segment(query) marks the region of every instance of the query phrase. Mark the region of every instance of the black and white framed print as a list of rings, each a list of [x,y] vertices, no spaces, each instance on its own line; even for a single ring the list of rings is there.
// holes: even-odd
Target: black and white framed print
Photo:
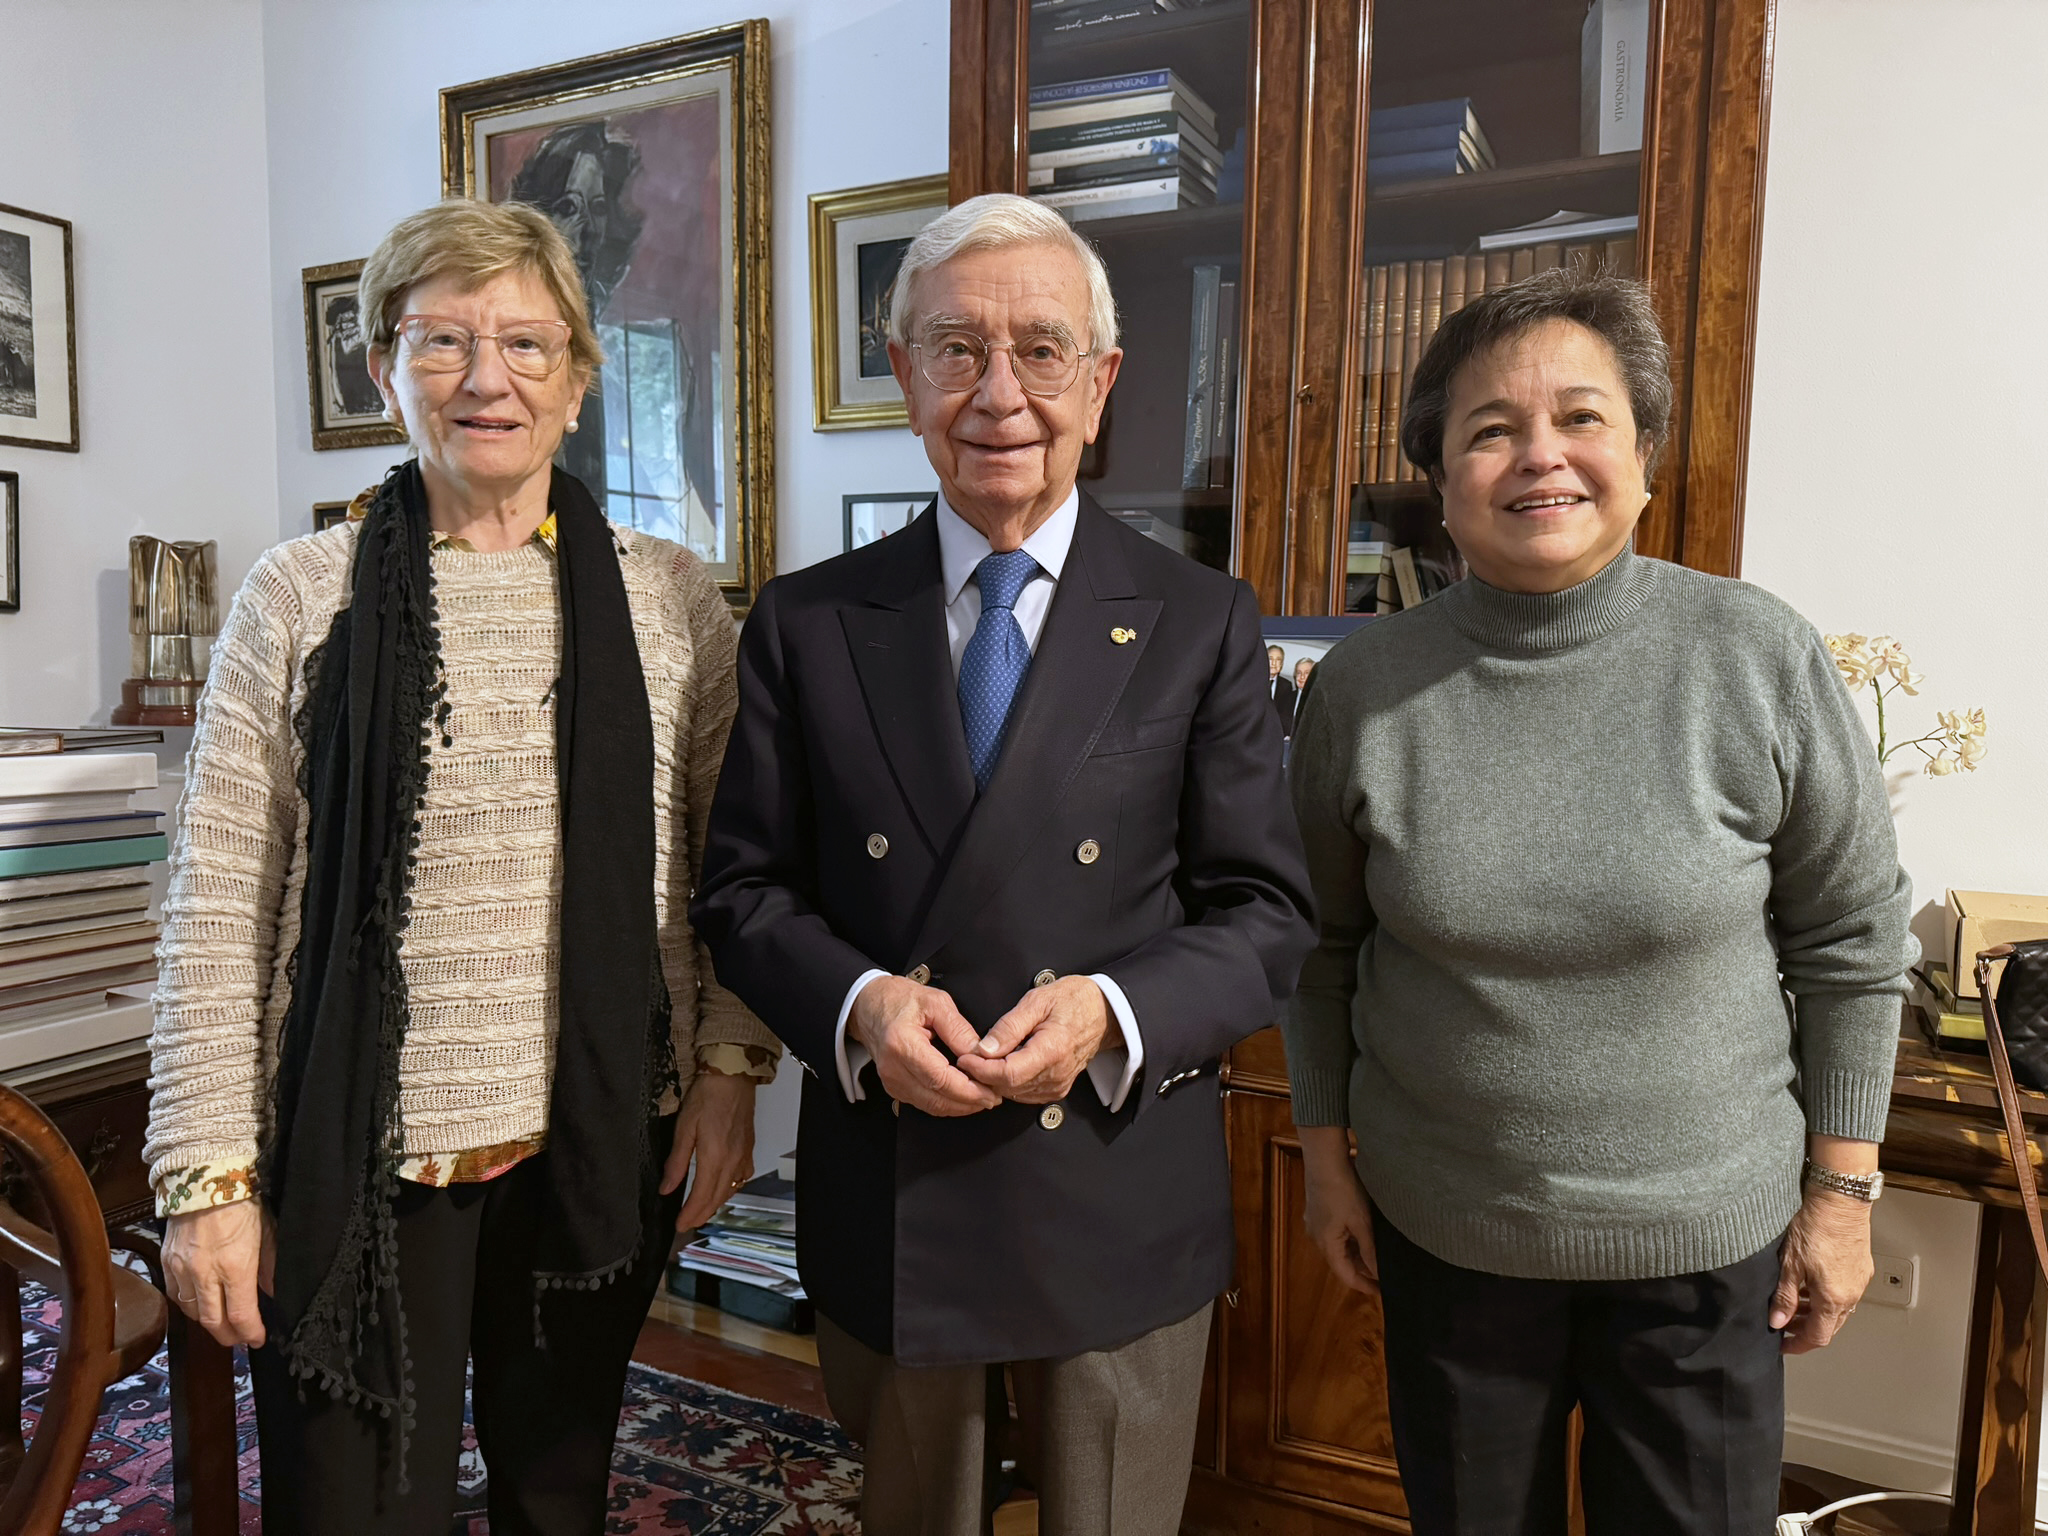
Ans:
[[[20,607],[19,553],[19,477],[15,472],[0,471],[0,612],[17,612]]]
[[[78,401],[70,222],[0,203],[0,444],[75,452],[79,449]]]
[[[890,301],[899,268],[912,238],[948,207],[948,177],[939,175],[810,196],[811,260],[815,425],[818,430],[907,425],[907,410],[887,355]]]
[[[312,508],[314,530],[318,532],[327,530],[347,520],[352,505],[351,501],[315,502]]]
[[[887,493],[851,494],[843,497],[845,537],[844,546],[847,552],[862,547],[907,527],[935,498],[931,491],[914,493]]]
[[[318,450],[403,444],[404,432],[383,417],[384,404],[367,367],[367,333],[359,314],[358,279],[365,262],[361,259],[303,269],[302,277],[313,448]]]

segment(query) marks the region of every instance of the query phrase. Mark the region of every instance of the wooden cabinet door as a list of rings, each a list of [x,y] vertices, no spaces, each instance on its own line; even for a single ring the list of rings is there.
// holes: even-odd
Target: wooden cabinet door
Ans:
[[[1227,1102],[1235,1208],[1238,1213],[1237,1306],[1225,1309],[1228,1369],[1223,1431],[1225,1467],[1231,1478],[1383,1516],[1406,1517],[1406,1506],[1395,1463],[1386,1397],[1382,1314],[1378,1301],[1350,1290],[1335,1278],[1307,1237],[1303,1222],[1303,1161],[1285,1097],[1232,1091]]]

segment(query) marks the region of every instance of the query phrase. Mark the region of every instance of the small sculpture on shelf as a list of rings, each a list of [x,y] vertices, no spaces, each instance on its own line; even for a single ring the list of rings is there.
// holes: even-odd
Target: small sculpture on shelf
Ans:
[[[197,700],[207,675],[211,639],[219,627],[216,542],[173,542],[137,534],[129,542],[131,677],[122,684],[122,701],[110,717],[116,725],[187,726],[194,724]]]

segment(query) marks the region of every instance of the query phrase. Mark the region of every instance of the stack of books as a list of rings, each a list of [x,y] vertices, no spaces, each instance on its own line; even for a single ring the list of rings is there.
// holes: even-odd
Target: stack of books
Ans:
[[[1367,146],[1367,182],[1387,183],[1449,176],[1492,168],[1495,157],[1468,98],[1452,98],[1373,110],[1369,114]]]
[[[1546,220],[1480,237],[1478,252],[1432,260],[1383,263],[1366,268],[1366,301],[1360,315],[1364,409],[1357,477],[1365,484],[1383,484],[1424,479],[1401,451],[1398,427],[1417,363],[1442,320],[1485,292],[1550,268],[1575,266],[1633,276],[1636,262],[1635,217],[1605,218],[1562,212]]]
[[[1929,996],[1924,1015],[1931,1018],[1935,1037],[1931,1043],[1944,1048],[1982,1051],[1988,1049],[1982,999],[1972,997],[1961,997],[1956,993],[1950,968],[1942,962],[1927,962],[1913,972]]]
[[[0,1031],[68,1014],[104,1011],[109,989],[154,981],[158,929],[151,903],[151,866],[167,858],[167,842],[158,825],[160,812],[136,809],[132,796],[157,786],[157,760],[152,753],[95,754],[52,752],[41,755],[0,755]]]
[[[764,1325],[798,1333],[814,1332],[815,1316],[797,1273],[794,1184],[780,1173],[760,1175],[737,1192],[677,1255],[668,1285],[673,1294]]]
[[[1222,160],[1215,116],[1210,107],[1169,68],[1152,71],[1034,87],[1030,92],[1028,181],[1033,196],[1077,221],[1212,205]]]

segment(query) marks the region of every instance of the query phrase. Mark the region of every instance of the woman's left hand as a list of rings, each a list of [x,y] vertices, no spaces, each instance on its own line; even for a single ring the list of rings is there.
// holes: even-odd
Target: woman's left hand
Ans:
[[[705,1069],[696,1074],[677,1118],[672,1147],[664,1169],[661,1191],[666,1196],[681,1186],[695,1161],[696,1169],[689,1193],[677,1219],[677,1231],[692,1229],[709,1220],[733,1191],[753,1176],[754,1104],[757,1081],[751,1077],[729,1075]]]
[[[1779,1284],[1768,1315],[1771,1328],[1785,1330],[1781,1346],[1785,1354],[1801,1354],[1825,1347],[1849,1318],[1874,1273],[1870,1237],[1871,1205],[1824,1188],[1810,1187],[1785,1236]]]

